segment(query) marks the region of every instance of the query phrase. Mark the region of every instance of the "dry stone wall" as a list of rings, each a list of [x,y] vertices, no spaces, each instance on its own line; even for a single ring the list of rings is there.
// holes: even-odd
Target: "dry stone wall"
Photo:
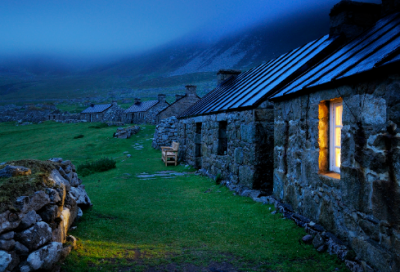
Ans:
[[[156,126],[155,133],[153,138],[152,147],[155,149],[161,149],[161,146],[171,146],[173,140],[174,141],[178,142],[178,119],[174,116],[171,117],[166,119],[164,119]]]
[[[148,124],[152,124],[155,125],[156,123],[156,117],[158,113],[168,107],[169,105],[167,102],[163,101],[159,101],[159,102],[144,113],[144,123]]]
[[[49,186],[32,194],[17,197],[12,205],[0,214],[0,272],[11,271],[53,271],[57,266],[58,262],[64,259],[70,252],[76,242],[75,238],[67,234],[69,229],[82,215],[82,210],[91,206],[90,200],[76,172],[75,167],[70,161],[64,161],[60,158],[56,158],[47,163],[47,167],[50,163],[52,170],[44,178]],[[33,175],[31,169],[11,163],[1,165],[0,178],[7,178]],[[70,244],[64,244],[68,240]]]
[[[345,244],[355,250],[360,268],[363,261],[377,271],[400,271],[400,128],[400,75],[396,74],[381,80],[373,80],[358,84],[342,86],[337,88],[324,90],[275,103],[274,192],[275,197],[289,205],[293,212],[303,215],[322,226],[328,231],[335,234]],[[329,100],[343,98],[343,128],[341,134],[342,151],[341,156],[340,178],[338,179],[325,175],[328,153],[326,137],[328,128],[327,124]]]
[[[209,175],[215,177],[219,175],[223,179],[227,180],[235,186],[252,189],[260,189],[267,193],[272,193],[273,151],[273,104],[264,104],[261,108],[245,111],[215,114],[191,118],[181,119],[179,125],[180,159],[197,168],[201,168]]]

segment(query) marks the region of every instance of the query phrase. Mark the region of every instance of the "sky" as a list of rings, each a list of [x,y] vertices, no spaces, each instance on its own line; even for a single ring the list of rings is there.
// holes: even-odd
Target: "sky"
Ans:
[[[330,8],[340,0],[196,0],[137,0],[0,0],[0,56],[9,57],[25,55],[48,54],[64,56],[93,58],[119,56],[148,50],[188,35],[202,32],[202,37],[217,38],[260,22],[271,23],[279,22],[279,19],[294,13],[306,13],[316,9],[326,12],[328,17]],[[366,0],[369,2],[380,3],[380,0]]]

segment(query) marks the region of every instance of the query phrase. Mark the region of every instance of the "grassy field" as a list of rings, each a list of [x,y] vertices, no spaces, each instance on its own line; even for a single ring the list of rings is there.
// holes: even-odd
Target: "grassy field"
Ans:
[[[90,175],[82,178],[94,206],[86,211],[76,230],[69,232],[78,238],[78,249],[71,254],[63,265],[63,271],[239,271],[347,271],[344,265],[337,258],[326,253],[320,254],[311,246],[298,242],[306,232],[291,221],[283,219],[279,214],[270,214],[274,207],[253,202],[250,198],[238,197],[225,188],[217,185],[212,180],[194,174],[194,170],[181,165],[165,167],[160,159],[160,152],[151,148],[151,140],[155,126],[144,126],[138,135],[126,140],[112,138],[115,127],[96,129],[93,124],[62,124],[51,122],[46,122],[39,125],[19,126],[9,123],[0,123],[0,162],[19,159],[47,159],[51,157],[60,157],[71,160],[76,165],[103,157],[109,157],[117,160],[117,168],[109,171]],[[149,180],[140,179],[136,176],[143,172],[150,173],[172,170],[187,174],[168,179],[160,177]],[[85,137],[77,139],[73,137],[81,134]],[[131,158],[126,158],[125,151],[131,154]],[[140,145],[143,149],[134,147]]]

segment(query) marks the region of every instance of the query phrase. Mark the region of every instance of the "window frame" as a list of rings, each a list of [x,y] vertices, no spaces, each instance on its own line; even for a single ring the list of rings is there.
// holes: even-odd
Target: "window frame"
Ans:
[[[343,127],[343,101],[341,100],[335,100],[330,102],[329,119],[330,119],[329,124],[329,170],[340,174],[340,168],[341,160],[339,166],[336,166],[335,159],[336,161],[336,149],[340,149],[340,157],[341,155],[341,134],[340,137],[340,145],[336,145],[336,140],[338,136],[336,132],[336,128],[340,128],[340,134]],[[342,111],[341,116],[341,125],[336,125],[336,111],[338,106],[341,106]]]

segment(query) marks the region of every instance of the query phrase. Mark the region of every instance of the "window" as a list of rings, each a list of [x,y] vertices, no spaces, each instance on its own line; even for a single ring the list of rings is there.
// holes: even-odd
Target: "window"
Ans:
[[[329,154],[330,152],[330,171],[340,173],[341,157],[341,130],[343,126],[342,121],[343,105],[341,101],[339,102],[334,101],[330,103],[330,142]]]
[[[220,123],[219,121],[218,140],[218,155],[226,155],[227,153],[227,122],[225,121],[221,121]]]

